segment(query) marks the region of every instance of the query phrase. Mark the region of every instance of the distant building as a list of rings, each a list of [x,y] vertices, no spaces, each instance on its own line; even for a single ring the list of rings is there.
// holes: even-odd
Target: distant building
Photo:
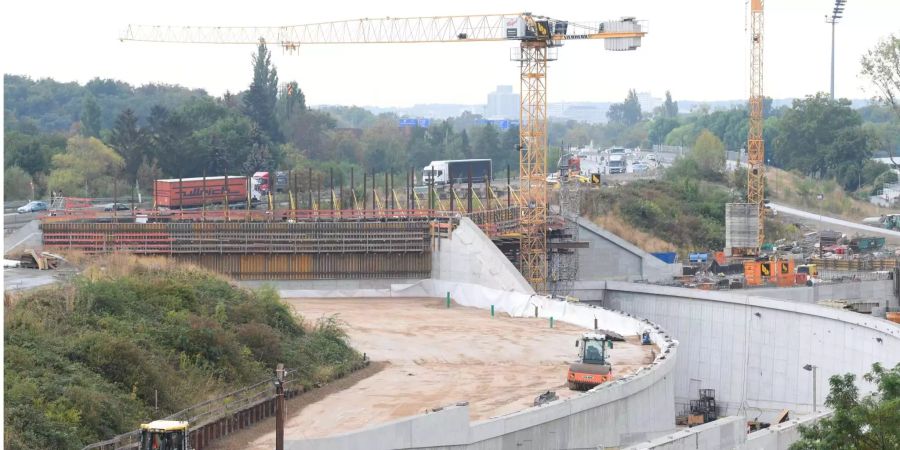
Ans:
[[[512,86],[497,86],[496,91],[488,94],[487,104],[485,108],[485,117],[492,119],[518,119],[519,115],[520,102],[520,98],[519,94],[514,93]]]
[[[650,113],[655,108],[663,103],[663,99],[654,97],[653,98],[650,92],[638,92],[637,96],[643,113]]]

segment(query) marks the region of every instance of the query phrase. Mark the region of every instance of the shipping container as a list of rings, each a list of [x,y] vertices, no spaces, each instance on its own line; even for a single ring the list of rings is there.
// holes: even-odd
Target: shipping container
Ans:
[[[227,196],[228,203],[242,203],[247,201],[247,177],[239,176],[227,176],[227,190],[226,187],[226,176],[218,176],[214,177],[202,177],[178,179],[166,179],[156,180],[154,187],[154,195],[156,206],[170,208],[197,207],[225,202]]]

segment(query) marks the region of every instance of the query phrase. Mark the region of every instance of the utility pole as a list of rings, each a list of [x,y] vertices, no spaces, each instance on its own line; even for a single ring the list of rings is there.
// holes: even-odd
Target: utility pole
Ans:
[[[284,364],[278,363],[275,372],[276,378],[274,382],[276,390],[276,441],[275,450],[284,450],[284,417],[285,413],[284,404]]]
[[[817,395],[816,390],[817,386],[817,379],[816,374],[817,366],[809,364],[806,364],[802,369],[812,372],[813,383],[812,384],[813,396],[812,403],[813,413],[815,413],[817,409]]]
[[[846,0],[835,0],[835,5],[831,16],[825,15],[825,22],[832,25],[831,61],[830,95],[832,101],[835,97],[834,92],[834,78],[835,56],[835,25],[841,18]]]

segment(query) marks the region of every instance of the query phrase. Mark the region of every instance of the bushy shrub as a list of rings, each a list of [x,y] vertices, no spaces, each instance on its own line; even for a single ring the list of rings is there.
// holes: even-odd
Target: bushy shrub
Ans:
[[[195,267],[158,260],[140,261],[130,257],[114,256],[84,270],[84,275],[66,284],[29,293],[5,311],[5,448],[77,448],[136,428],[140,422],[161,417],[217,395],[267,378],[277,362],[300,370],[302,384],[321,383],[345,372],[361,358],[351,347],[336,320],[322,320],[307,330],[271,288],[252,291],[238,288],[225,279]],[[152,409],[158,398],[159,411]]]

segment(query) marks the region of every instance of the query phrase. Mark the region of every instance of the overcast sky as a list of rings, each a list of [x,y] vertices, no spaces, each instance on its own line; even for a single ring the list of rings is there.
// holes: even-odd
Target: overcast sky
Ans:
[[[518,2],[495,0],[413,1],[334,0],[326,1],[191,1],[187,0],[83,1],[8,0],[2,6],[2,72],[83,83],[95,77],[120,79],[136,85],[152,82],[203,88],[214,95],[246,89],[251,77],[250,57],[254,47],[121,43],[117,39],[128,24],[227,25],[284,25],[367,17],[448,15],[529,12],[565,20],[586,22],[632,16],[648,21],[649,32],[641,48],[633,52],[606,52],[601,41],[569,42],[559,52],[559,60],[550,65],[548,87],[548,101],[620,101],[631,87],[658,96],[671,89],[675,99],[716,100],[746,98],[748,90],[748,4],[742,0],[667,0]],[[518,66],[509,60],[510,43],[318,46],[304,48],[294,56],[272,48],[281,81],[297,80],[311,104],[406,106],[419,103],[483,103],[496,85],[511,84],[518,90]],[[831,26],[824,22],[824,15],[832,10],[834,0],[771,0],[765,3],[765,95],[777,98],[798,97],[829,89]],[[891,33],[900,33],[900,0],[848,0],[844,18],[837,26],[836,95],[842,97],[869,98],[874,92],[858,74],[861,54]]]

